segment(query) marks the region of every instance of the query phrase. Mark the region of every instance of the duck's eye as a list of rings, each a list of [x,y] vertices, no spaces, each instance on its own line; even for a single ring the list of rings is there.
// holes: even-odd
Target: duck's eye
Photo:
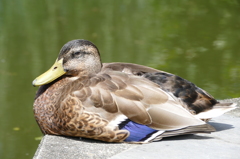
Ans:
[[[84,56],[87,54],[89,54],[89,53],[82,51],[75,51],[77,52],[73,52],[72,55],[73,57]]]
[[[74,52],[73,55],[76,56],[80,55],[82,53],[78,51],[79,52]]]
[[[79,51],[75,51],[77,52],[73,52],[71,55],[73,59],[74,58],[81,56],[82,53]]]
[[[83,57],[87,54],[89,53],[81,51],[75,51],[77,52],[73,52],[72,55],[73,58],[78,57]]]

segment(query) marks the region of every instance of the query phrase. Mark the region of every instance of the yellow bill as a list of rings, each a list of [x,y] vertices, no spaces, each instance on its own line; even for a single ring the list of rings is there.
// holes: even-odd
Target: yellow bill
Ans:
[[[56,60],[56,61],[52,67],[47,71],[41,75],[36,78],[33,82],[32,85],[35,86],[39,86],[47,84],[53,81],[59,77],[65,74],[66,73],[63,68],[62,63],[63,63],[63,59],[59,59],[61,60]]]

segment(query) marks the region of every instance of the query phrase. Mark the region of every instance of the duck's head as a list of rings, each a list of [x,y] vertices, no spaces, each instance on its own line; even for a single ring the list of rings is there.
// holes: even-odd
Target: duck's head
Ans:
[[[32,82],[33,86],[38,86],[47,84],[51,82],[64,75],[67,76],[81,76],[85,75],[86,76],[90,75],[95,74],[101,71],[102,64],[101,61],[99,52],[97,48],[94,44],[89,41],[85,40],[72,40],[65,44],[60,51],[59,55],[56,61],[52,67],[49,70],[38,77]]]

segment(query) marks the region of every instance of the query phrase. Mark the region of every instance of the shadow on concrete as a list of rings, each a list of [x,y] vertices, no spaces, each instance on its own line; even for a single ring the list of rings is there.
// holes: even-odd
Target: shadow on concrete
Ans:
[[[217,132],[218,131],[219,132],[220,131],[229,130],[227,129],[232,129],[235,127],[232,125],[223,123],[215,122],[211,122],[207,123],[209,124],[215,128]]]
[[[175,136],[163,138],[161,141],[165,141],[178,140],[195,140],[193,139],[199,140],[199,139],[203,140],[212,139],[213,137],[206,136],[202,136],[194,134],[187,134],[189,135],[185,135]]]

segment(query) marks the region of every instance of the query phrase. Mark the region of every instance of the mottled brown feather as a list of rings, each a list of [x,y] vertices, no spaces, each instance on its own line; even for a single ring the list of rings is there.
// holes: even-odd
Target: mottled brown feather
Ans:
[[[102,118],[99,114],[92,112],[85,111],[85,109],[80,99],[75,96],[71,96],[70,94],[62,94],[61,98],[62,100],[58,100],[57,101],[58,97],[52,98],[49,101],[47,96],[51,91],[52,97],[56,94],[53,92],[58,92],[58,90],[64,90],[68,87],[63,83],[68,79],[63,79],[60,83],[56,82],[56,85],[62,85],[59,87],[53,87],[54,85],[50,86],[44,93],[39,95],[34,104],[35,116],[43,133],[48,134],[71,136],[89,137],[95,139],[102,140],[110,142],[120,142],[124,140],[128,136],[128,132],[123,130],[113,130],[107,127],[108,121]]]

